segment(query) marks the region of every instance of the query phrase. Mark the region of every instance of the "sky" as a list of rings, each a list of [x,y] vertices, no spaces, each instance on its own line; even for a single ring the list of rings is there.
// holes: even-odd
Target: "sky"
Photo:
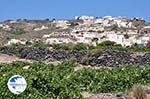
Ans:
[[[150,5],[150,0],[0,0],[0,21],[1,21],[9,19],[47,19],[45,18],[53,19],[51,18],[60,19],[71,19],[75,17],[76,16],[86,15],[91,16],[126,16],[131,18],[132,17],[140,17],[145,19],[146,20],[150,21],[150,8],[149,3]]]

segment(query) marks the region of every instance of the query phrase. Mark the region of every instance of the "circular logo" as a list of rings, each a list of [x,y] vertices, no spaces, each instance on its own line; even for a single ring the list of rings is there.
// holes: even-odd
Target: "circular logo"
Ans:
[[[25,91],[25,90],[27,86],[26,80],[21,76],[19,75],[15,75],[13,76],[9,79],[7,84],[10,91],[15,94],[19,94]]]

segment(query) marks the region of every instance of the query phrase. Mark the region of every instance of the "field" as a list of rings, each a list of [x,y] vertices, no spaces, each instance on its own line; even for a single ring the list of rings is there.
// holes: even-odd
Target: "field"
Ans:
[[[136,66],[126,66],[110,68],[103,68],[95,69],[87,68],[83,68],[79,70],[75,70],[75,69],[78,65],[71,61],[64,61],[61,63],[57,65],[50,64],[46,64],[42,62],[35,62],[31,63],[19,61],[15,61],[17,62],[8,63],[8,64],[4,63],[0,64],[0,86],[1,84],[0,92],[1,96],[0,97],[2,99],[84,99],[81,94],[83,92],[87,92],[95,94],[102,93],[110,93],[115,94],[119,92],[128,93],[131,89],[134,84],[138,84],[147,85],[150,83],[150,67],[149,65],[140,67]],[[9,78],[13,75],[17,75],[16,74],[22,75],[26,80],[28,85],[26,90],[21,94],[16,96],[17,95],[13,95],[8,89],[7,86],[7,82]]]
[[[21,45],[1,46],[0,49],[0,86],[1,84],[0,95],[1,93],[0,99],[119,99],[115,97],[126,99],[137,99],[133,97],[133,93],[138,97],[144,97],[149,95],[150,91],[150,58],[150,47],[142,47],[134,46],[131,48],[125,48],[118,45],[114,42],[106,41],[99,44],[95,47],[88,46],[83,44],[71,45],[70,46],[57,44],[51,45],[47,45],[42,42],[36,42],[32,45]],[[17,74],[22,75],[26,80],[28,85],[25,91],[19,95],[15,95],[10,92],[7,86],[7,83],[10,77]],[[144,98],[136,98],[139,99],[146,99]]]

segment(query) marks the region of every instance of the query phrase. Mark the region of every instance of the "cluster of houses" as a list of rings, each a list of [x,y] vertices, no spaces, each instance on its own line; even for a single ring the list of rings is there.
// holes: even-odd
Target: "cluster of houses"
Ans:
[[[68,20],[53,20],[52,22],[56,28],[60,28],[65,29],[69,28],[70,29],[69,33],[68,30],[66,33],[65,31],[61,32],[53,32],[46,35],[43,35],[43,38],[40,39],[44,40],[42,41],[48,44],[62,44],[73,43],[75,44],[80,43],[84,43],[90,45],[96,45],[96,43],[99,43],[103,41],[108,40],[116,42],[118,44],[120,44],[125,47],[128,46],[130,46],[136,43],[137,44],[145,46],[150,40],[150,26],[149,24],[145,24],[143,25],[144,20],[139,18],[129,19],[125,17],[115,17],[109,16],[101,17],[85,16],[78,16],[74,18],[75,25],[72,27],[71,28],[72,23]],[[44,25],[40,27],[34,29],[34,31],[44,30],[50,28]],[[18,41],[14,41],[14,38],[13,40],[8,42],[8,44],[20,42]],[[82,22],[78,21],[81,20],[82,20]],[[0,26],[1,28],[1,24]]]
[[[80,17],[75,17],[75,20],[83,20],[83,23],[80,23],[76,26],[68,33],[55,33],[55,32],[51,34],[48,36],[43,36],[43,37],[46,42],[47,43],[51,44],[54,43],[58,44],[67,43],[84,43],[90,45],[96,45],[96,43],[99,43],[105,40],[108,40],[113,41],[126,47],[126,46],[130,46],[136,43],[137,44],[145,46],[149,41],[150,39],[150,31],[148,33],[144,34],[141,33],[134,24],[133,21],[132,21],[125,17],[115,17],[107,16],[103,17],[95,18],[91,16],[82,16]],[[55,23],[59,24],[58,26],[64,28],[62,27],[66,28],[70,25],[68,20],[62,20],[60,21],[55,21]],[[143,26],[141,30],[143,29],[147,29],[150,30],[150,27],[150,26]],[[58,36],[50,36],[53,34],[58,34]],[[135,19],[138,20],[136,17]],[[139,20],[143,20],[141,19],[140,19]],[[62,25],[60,25],[61,24],[62,22]]]
[[[0,24],[0,29],[1,29],[8,31],[12,29],[10,28],[9,25]]]
[[[48,27],[43,25],[43,26],[32,29],[35,31],[39,31],[48,29]]]
[[[64,29],[68,28],[71,24],[70,25],[69,21],[65,20],[55,20],[51,23],[55,24],[56,28],[60,28]]]
[[[18,44],[27,45],[31,45],[35,42],[33,41],[40,41],[38,39],[34,40],[36,39],[32,40],[29,40],[31,41],[24,39],[20,39],[22,40],[16,39],[10,39],[12,40],[8,41],[9,42],[5,44],[6,46],[14,44]]]
[[[145,36],[141,36],[139,37],[135,35],[131,36],[127,38],[126,37],[124,34],[117,34],[114,32],[108,32],[104,33],[106,32],[99,34],[100,33],[88,32],[72,32],[71,31],[70,36],[66,35],[53,36],[43,36],[43,41],[44,39],[47,44],[63,44],[72,43],[76,44],[79,43],[83,43],[89,45],[94,45],[94,47],[97,43],[101,43],[103,41],[107,40],[117,42],[115,43],[120,44],[125,47],[127,46],[131,46],[136,43],[136,44],[145,46],[150,40],[150,35]]]

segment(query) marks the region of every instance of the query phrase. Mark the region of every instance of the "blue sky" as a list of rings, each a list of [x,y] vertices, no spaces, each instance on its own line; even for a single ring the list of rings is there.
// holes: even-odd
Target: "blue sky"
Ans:
[[[25,18],[28,19],[43,19],[48,18],[53,19],[51,18],[62,19],[73,18],[76,16],[84,15],[99,16],[108,16],[106,15],[115,16],[122,16],[135,17],[133,16],[141,17],[149,21],[150,21],[150,8],[149,3],[150,5],[150,0],[0,0],[0,20],[13,19]]]

